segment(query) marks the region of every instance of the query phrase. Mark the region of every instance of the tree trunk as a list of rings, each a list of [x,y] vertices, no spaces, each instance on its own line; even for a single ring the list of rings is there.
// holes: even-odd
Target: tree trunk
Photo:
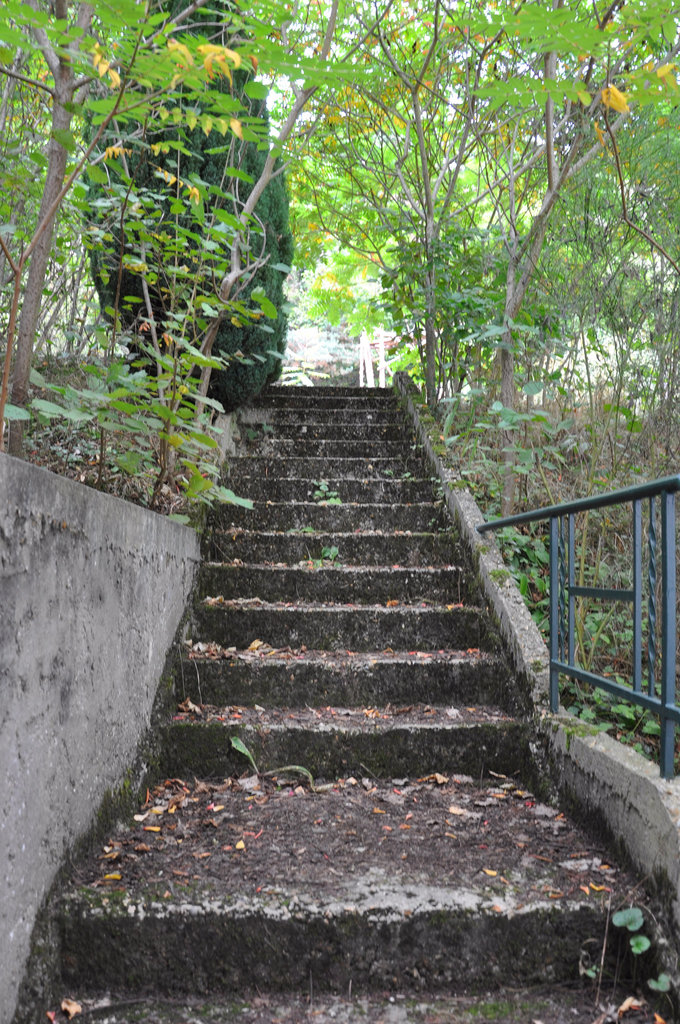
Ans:
[[[18,329],[11,398],[14,405],[24,406],[27,398],[31,362],[42,297],[57,211],[56,209],[42,230],[31,257]],[[56,201],[64,182],[67,160],[67,151],[52,135],[48,147],[48,165],[38,220],[39,227]],[[68,65],[61,63],[60,74],[55,82],[55,93],[53,105],[52,130],[69,131],[72,115],[64,106],[73,100],[73,75]],[[9,441],[9,453],[20,457],[23,450],[23,421],[18,420],[11,423]]]

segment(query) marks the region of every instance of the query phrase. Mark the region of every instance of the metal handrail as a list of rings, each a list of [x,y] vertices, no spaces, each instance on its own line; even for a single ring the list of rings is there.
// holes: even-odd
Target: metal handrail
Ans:
[[[660,721],[660,772],[665,779],[674,777],[675,728],[680,722],[680,709],[676,704],[676,596],[675,495],[680,489],[680,474],[648,483],[502,518],[477,526],[478,533],[543,520],[550,521],[550,706],[555,713],[559,708],[559,675],[563,674],[607,691],[656,714]],[[633,548],[632,553],[633,586],[629,589],[576,586],[574,580],[574,551],[575,517],[578,513],[626,503],[632,503]],[[574,611],[576,597],[632,603],[633,609],[633,669],[631,686],[624,686],[606,677],[583,669],[575,662]],[[646,676],[644,689],[642,668],[643,584],[642,561],[642,504],[649,502],[647,578],[648,582]],[[657,623],[656,590],[658,580],[656,512],[660,497],[661,533],[660,576],[662,599],[661,618],[660,673],[657,669]]]

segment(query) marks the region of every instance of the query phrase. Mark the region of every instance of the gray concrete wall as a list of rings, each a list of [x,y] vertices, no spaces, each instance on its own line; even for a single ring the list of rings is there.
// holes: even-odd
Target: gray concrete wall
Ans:
[[[0,1014],[7,1021],[13,1017],[36,914],[70,845],[89,829],[104,793],[121,782],[147,726],[164,661],[182,615],[200,555],[196,533],[158,515],[84,487],[0,453],[0,776],[3,788],[0,845]]]

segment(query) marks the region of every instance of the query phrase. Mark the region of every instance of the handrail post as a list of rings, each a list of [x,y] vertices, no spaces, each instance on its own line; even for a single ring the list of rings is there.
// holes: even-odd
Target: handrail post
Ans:
[[[675,722],[664,713],[668,707],[675,704],[676,642],[676,625],[675,621],[676,603],[675,521],[675,495],[665,491],[661,496],[662,528],[662,578],[663,584],[662,607],[662,657],[660,763],[662,777],[669,779],[673,777],[674,772]]]
[[[553,516],[550,520],[550,658],[550,707],[552,712],[557,712],[559,708],[559,672],[556,666],[559,653],[559,567],[558,555],[559,537],[559,516]]]

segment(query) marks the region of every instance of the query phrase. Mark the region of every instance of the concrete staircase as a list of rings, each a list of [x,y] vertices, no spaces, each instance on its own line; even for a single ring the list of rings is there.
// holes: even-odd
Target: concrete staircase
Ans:
[[[499,640],[396,399],[389,391],[274,388],[242,416],[242,453],[230,461],[229,486],[255,501],[253,510],[223,506],[212,518],[189,631],[175,674],[172,712],[159,721],[156,779],[137,815],[76,869],[61,898],[58,914],[63,986],[81,1000],[110,1002],[107,1021],[296,1020],[303,1017],[257,1015],[257,998],[298,999],[317,1007],[313,1020],[347,1019],[338,1010],[362,998],[362,1020],[422,1020],[405,1009],[409,998],[447,1000],[505,987],[556,986],[576,979],[585,955],[600,960],[607,894],[624,892],[627,880],[575,825],[536,795],[543,784],[532,753],[532,732]],[[380,1016],[399,1005],[406,1016]]]

